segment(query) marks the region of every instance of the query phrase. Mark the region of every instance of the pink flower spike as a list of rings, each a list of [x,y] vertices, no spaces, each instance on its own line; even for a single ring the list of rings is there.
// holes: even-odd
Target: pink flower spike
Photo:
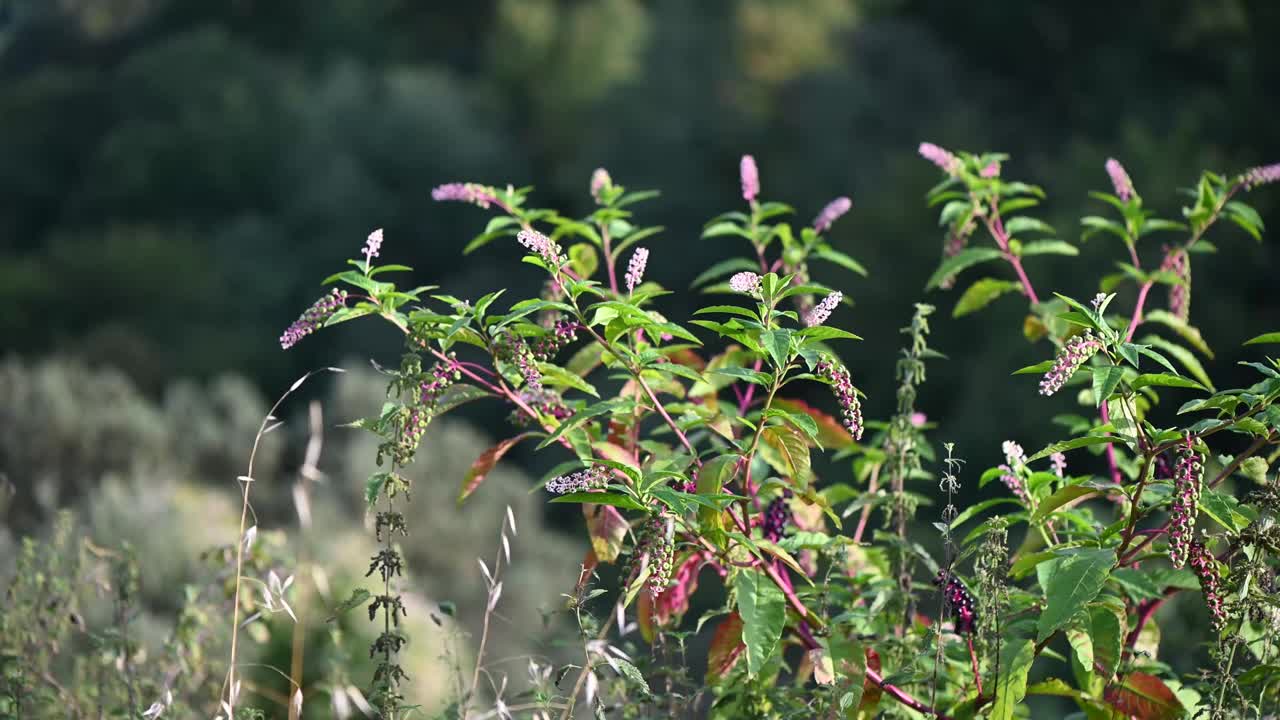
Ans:
[[[531,229],[522,229],[517,235],[517,241],[527,249],[541,257],[548,265],[557,266],[561,265],[562,259],[559,245],[546,236],[539,232]]]
[[[1120,162],[1113,158],[1108,158],[1105,163],[1105,168],[1110,178],[1117,196],[1123,201],[1127,202],[1134,194],[1134,188],[1131,180],[1127,172]]]
[[[947,173],[952,176],[958,175],[962,168],[962,163],[954,154],[932,143],[925,142],[920,144],[918,150],[920,155],[934,164]]]
[[[927,417],[925,413],[919,412],[913,412],[909,418],[911,425],[916,428],[921,428],[928,422]]]
[[[826,205],[813,222],[813,227],[820,233],[826,233],[836,220],[837,220],[851,209],[852,203],[850,198],[843,196],[834,199]]]
[[[366,265],[368,265],[371,259],[379,256],[380,248],[383,242],[383,230],[380,228],[373,231],[367,238],[366,245],[364,251],[366,259]]]
[[[1258,186],[1275,182],[1280,181],[1280,163],[1276,163],[1270,165],[1255,167],[1245,173],[1245,188],[1250,190]]]
[[[625,276],[625,283],[629,292],[633,292],[636,286],[641,283],[646,267],[650,251],[646,248],[640,247],[635,250],[628,264],[628,269]]]
[[[597,204],[602,204],[602,191],[612,187],[611,177],[605,168],[598,168],[592,173],[590,184],[590,192]]]
[[[743,198],[749,202],[754,201],[759,194],[760,190],[760,186],[757,165],[752,155],[743,155],[740,162],[740,175]]]
[[[490,203],[496,201],[489,189],[482,185],[474,183],[449,183],[435,187],[432,191],[432,198],[437,201],[448,202],[448,201],[469,203],[487,209]]]
[[[1082,335],[1077,335],[1068,340],[1059,353],[1053,365],[1040,382],[1040,394],[1047,396],[1052,395],[1062,388],[1078,369],[1102,348],[1102,343],[1093,336],[1091,331],[1087,331]]]
[[[991,162],[980,171],[981,178],[991,178],[998,177],[1000,173],[1000,164],[997,162]]]
[[[805,324],[810,327],[821,325],[828,319],[834,310],[842,300],[843,296],[841,292],[837,291],[831,293],[816,307],[805,316]]]

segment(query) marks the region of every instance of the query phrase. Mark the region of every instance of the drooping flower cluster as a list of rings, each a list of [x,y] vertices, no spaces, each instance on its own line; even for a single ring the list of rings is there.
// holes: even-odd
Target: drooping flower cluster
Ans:
[[[1222,590],[1222,584],[1217,561],[1202,541],[1190,542],[1188,560],[1191,569],[1197,577],[1201,586],[1203,596],[1211,617],[1211,625],[1216,632],[1221,630],[1226,618]]]
[[[609,174],[605,168],[597,168],[592,174],[590,182],[590,193],[597,204],[602,204],[602,193],[606,190],[612,188],[612,182]]]
[[[730,289],[736,292],[758,296],[761,290],[761,285],[762,279],[758,274],[748,271],[744,271],[735,274],[730,278],[729,283]]]
[[[578,331],[583,327],[575,320],[560,317],[554,324],[549,333],[538,338],[532,345],[533,356],[540,361],[548,361],[564,347],[576,339]]]
[[[1179,452],[1174,474],[1174,490],[1170,513],[1171,517],[1169,525],[1169,550],[1170,560],[1174,567],[1181,567],[1186,564],[1193,536],[1201,488],[1201,478],[1203,470],[1203,458],[1193,449],[1191,437],[1187,435]]]
[[[783,537],[785,529],[791,518],[790,505],[785,497],[777,497],[771,501],[765,510],[762,526],[762,533],[765,539],[776,542]]]
[[[502,361],[513,364],[524,379],[526,388],[532,390],[541,389],[541,373],[537,366],[537,358],[534,351],[525,339],[512,333],[506,333],[498,338],[495,347],[495,356]]]
[[[544,387],[537,389],[522,389],[517,395],[523,403],[539,413],[563,421],[573,414],[571,409],[565,404],[561,395],[554,391]],[[526,413],[517,408],[510,413],[508,419],[511,424],[518,427],[530,427],[534,420]]]
[[[1172,273],[1182,282],[1168,286],[1168,304],[1170,313],[1185,321],[1189,320],[1190,288],[1190,261],[1186,251],[1178,248],[1170,248],[1166,246],[1164,259],[1160,269]]]
[[[848,212],[852,206],[852,202],[850,198],[842,196],[836,198],[828,203],[821,211],[813,222],[813,227],[820,233],[824,233],[828,231],[835,221]]]
[[[815,367],[816,374],[831,384],[833,392],[841,408],[843,424],[855,441],[860,440],[863,433],[863,417],[856,389],[852,384],[849,370],[829,356],[823,355]]]
[[[831,293],[825,298],[812,310],[806,315],[804,320],[806,325],[810,327],[821,325],[827,320],[835,309],[843,299],[843,293],[836,291]]]
[[[919,154],[952,176],[958,175],[962,169],[962,161],[952,153],[932,143],[925,142],[920,144],[918,150]]]
[[[1245,173],[1245,187],[1250,190],[1262,185],[1280,181],[1280,163],[1271,164],[1271,165],[1255,167]]]
[[[428,373],[427,379],[421,383],[421,404],[429,409],[433,409],[441,396],[453,383],[461,379],[461,374],[456,359],[456,354],[450,353],[448,361],[439,361],[434,364]]]
[[[1072,337],[1060,351],[1053,365],[1040,382],[1040,394],[1050,396],[1060,390],[1080,367],[1102,348],[1102,343],[1092,335],[1092,331],[1087,331],[1083,334]]]
[[[672,518],[662,515],[655,515],[644,523],[638,534],[637,544],[632,557],[631,572],[639,572],[643,562],[647,562],[649,574],[646,584],[651,597],[656,597],[664,591],[670,583],[673,570],[674,550],[674,522]]]
[[[1029,497],[1022,478],[1022,471],[1026,464],[1026,457],[1024,449],[1016,442],[1007,440],[1002,443],[1002,450],[1005,455],[1006,463],[999,466],[1001,473],[1000,479],[1016,497],[1024,502],[1029,502]]]
[[[1112,158],[1108,158],[1105,163],[1105,168],[1113,185],[1115,195],[1127,203],[1134,194],[1134,186],[1127,172],[1118,160]]]
[[[625,275],[625,283],[628,291],[632,292],[642,281],[649,256],[649,249],[642,247],[635,250],[629,261],[627,271]]]
[[[485,186],[474,183],[449,183],[435,187],[432,191],[432,198],[437,201],[449,201],[470,203],[486,209],[496,200],[490,189]]]
[[[604,466],[594,465],[588,468],[554,478],[546,484],[546,488],[549,492],[559,495],[596,490],[603,490],[608,486],[609,474]]]
[[[749,202],[754,201],[759,194],[760,190],[759,176],[757,166],[753,156],[749,155],[743,155],[740,162],[740,176],[743,198]]]
[[[347,296],[345,291],[334,289],[332,292],[320,298],[286,329],[279,339],[282,349],[289,349],[305,337],[320,327],[340,309],[345,307]]]
[[[383,230],[379,228],[375,230],[368,236],[364,250],[364,254],[366,259],[366,265],[373,257],[378,257],[383,241]]]
[[[977,601],[958,578],[948,570],[944,569],[940,570],[933,583],[941,588],[946,610],[954,617],[955,631],[960,634],[970,634],[976,629],[978,617],[977,610]]]
[[[565,260],[559,245],[549,238],[536,230],[528,229],[521,229],[517,235],[517,241],[531,252],[537,254],[549,265],[557,267],[563,264]]]

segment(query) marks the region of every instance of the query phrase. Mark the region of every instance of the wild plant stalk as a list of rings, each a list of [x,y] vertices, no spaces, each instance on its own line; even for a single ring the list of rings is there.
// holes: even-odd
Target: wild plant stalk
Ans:
[[[277,411],[287,398],[313,376],[321,372],[343,372],[340,368],[329,367],[321,370],[310,371],[299,378],[276,400],[261,423],[254,439],[245,474],[237,479],[241,487],[242,504],[236,546],[235,577],[233,599],[230,656],[227,674],[222,691],[225,695],[222,701],[229,720],[234,720],[240,685],[236,676],[244,555],[252,540],[247,523],[251,510],[249,498],[251,485],[257,480],[254,476],[254,464],[261,441],[266,434],[279,426],[276,416]]]

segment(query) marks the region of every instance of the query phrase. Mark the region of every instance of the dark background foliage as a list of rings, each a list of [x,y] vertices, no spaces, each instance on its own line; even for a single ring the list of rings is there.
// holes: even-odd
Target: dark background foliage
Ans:
[[[1009,371],[1049,356],[1021,339],[1022,303],[1011,295],[982,315],[950,320],[954,297],[922,290],[940,255],[941,233],[922,199],[938,173],[914,154],[921,139],[960,149],[1009,151],[1004,175],[1042,184],[1050,194],[1045,217],[1073,241],[1089,189],[1105,189],[1104,158],[1121,158],[1148,204],[1178,218],[1183,189],[1206,167],[1227,172],[1280,159],[1279,5],[1269,0],[1101,3],[794,0],[510,0],[445,3],[402,0],[9,0],[0,7],[0,349],[30,359],[57,353],[119,370],[154,400],[175,376],[207,379],[231,370],[273,397],[304,370],[352,357],[395,358],[397,338],[355,323],[282,353],[276,339],[375,226],[387,228],[383,260],[415,266],[419,279],[467,298],[504,286],[516,297],[537,293],[540,275],[517,263],[515,248],[500,243],[463,258],[460,248],[487,220],[477,208],[432,203],[430,187],[454,180],[537,186],[534,203],[574,214],[587,210],[589,174],[600,165],[629,188],[660,187],[663,197],[643,208],[642,221],[668,228],[652,243],[649,277],[680,291],[707,265],[737,249],[729,239],[697,240],[704,220],[739,204],[737,158],[748,151],[759,159],[765,197],[793,204],[804,222],[833,195],[849,194],[855,210],[835,227],[831,240],[871,270],[868,280],[829,275],[856,303],[833,320],[867,339],[846,355],[874,418],[892,411],[894,351],[915,301],[938,303],[932,344],[951,360],[933,364],[919,404],[974,469],[995,464],[1004,438],[1033,450],[1055,437],[1048,417],[1071,408],[1071,398],[1038,399],[1033,377],[1008,378]],[[1223,252],[1196,258],[1192,320],[1220,352],[1208,371],[1229,387],[1240,340],[1274,327],[1276,247],[1224,225],[1211,236]],[[1089,297],[1122,249],[1098,238],[1077,258],[1030,264],[1038,288]],[[1248,198],[1272,225],[1280,225],[1280,199],[1262,191]],[[502,435],[504,408],[468,410],[490,435]],[[673,319],[685,318],[698,298],[688,294],[661,307]]]

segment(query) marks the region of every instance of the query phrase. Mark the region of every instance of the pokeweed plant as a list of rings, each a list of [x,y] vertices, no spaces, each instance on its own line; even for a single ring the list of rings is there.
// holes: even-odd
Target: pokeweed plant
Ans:
[[[1267,460],[1280,428],[1280,360],[1250,364],[1263,378],[1251,388],[1217,391],[1196,354],[1212,356],[1190,319],[1191,259],[1211,246],[1205,233],[1224,217],[1257,238],[1262,222],[1236,195],[1280,177],[1280,165],[1230,178],[1205,173],[1179,223],[1148,211],[1119,162],[1106,163],[1115,193],[1094,193],[1117,217],[1085,216],[1085,236],[1107,232],[1124,242],[1127,258],[1090,301],[1038,293],[1023,260],[1079,253],[1027,212],[1045,197],[1039,187],[1002,178],[1003,155],[955,153],[924,143],[919,151],[947,176],[929,195],[946,231],[943,260],[925,289],[951,287],[970,267],[999,261],[1013,276],[979,278],[962,293],[952,315],[973,313],[1006,294],[1021,294],[1030,305],[1021,331],[1032,343],[1052,342],[1054,358],[1014,373],[1041,375],[1039,395],[1075,389],[1090,413],[1059,417],[1071,437],[1029,456],[1014,441],[1005,442],[1006,463],[982,473],[979,486],[999,479],[1011,494],[954,509],[961,467],[951,445],[940,462],[927,436],[931,423],[915,408],[928,361],[942,356],[927,345],[932,305],[916,304],[898,366],[896,412],[886,421],[864,420],[859,389],[833,343],[859,338],[828,323],[845,295],[816,280],[811,269],[824,263],[863,276],[865,268],[827,243],[823,235],[853,204],[844,196],[828,203],[807,227],[789,224],[790,206],[762,200],[759,172],[751,155],[739,165],[745,208],[714,217],[702,237],[732,239],[743,251],[702,272],[693,286],[718,297],[678,324],[659,311],[668,290],[646,271],[656,227],[639,226],[632,207],[656,193],[630,191],[598,169],[588,185],[597,207],[583,219],[529,206],[530,189],[455,182],[433,190],[435,200],[470,203],[495,214],[465,250],[512,239],[524,250],[522,261],[545,275],[542,295],[505,305],[501,289],[471,301],[426,286],[403,289],[387,279],[410,268],[376,264],[383,232],[371,233],[362,256],[326,282],[340,286],[307,310],[280,338],[285,349],[317,329],[368,315],[388,322],[404,335],[404,354],[388,375],[388,400],[378,415],[353,423],[382,438],[366,496],[379,540],[379,589],[355,593],[342,610],[366,604],[385,629],[372,651],[381,658],[370,696],[388,719],[404,715],[397,656],[410,640],[397,629],[400,556],[392,538],[409,530],[397,501],[412,490],[403,474],[432,418],[483,397],[510,407],[512,434],[479,457],[458,486],[463,503],[505,454],[524,441],[565,459],[542,481],[553,502],[580,504],[590,547],[582,577],[613,564],[618,579],[605,623],[582,619],[588,660],[569,691],[541,677],[534,717],[570,717],[580,701],[600,715],[667,717],[679,706],[716,717],[1021,717],[1028,695],[1065,697],[1087,718],[1230,716],[1264,708],[1280,691],[1274,663],[1276,515],[1280,500]],[[1219,639],[1206,674],[1180,678],[1156,658],[1155,612],[1168,598],[1199,589]],[[608,645],[634,628],[655,651],[704,632],[710,645],[704,683]],[[944,493],[942,564],[916,536],[916,509]],[[824,482],[813,470],[814,449],[853,460],[850,478]],[[712,609],[685,623],[699,579],[715,575],[723,589]],[[485,710],[474,684],[451,710],[460,718],[510,715],[512,705]],[[798,397],[806,384],[829,385],[834,412],[815,408]],[[1156,232],[1172,238],[1144,268],[1140,241]],[[1172,414],[1158,404],[1165,392],[1199,393]],[[1132,312],[1116,313],[1117,290],[1137,286]],[[569,602],[575,612],[601,594],[580,584]],[[1217,456],[1208,447],[1237,436],[1248,446]],[[1241,497],[1227,491],[1240,475],[1262,487]],[[603,688],[595,671],[608,663],[619,692]],[[656,698],[646,677],[665,677],[664,697]],[[1070,462],[1065,454],[1082,448],[1102,455]],[[1156,285],[1167,290],[1167,309],[1154,309]],[[1249,342],[1280,342],[1279,332]],[[1134,337],[1143,324],[1161,331]]]

